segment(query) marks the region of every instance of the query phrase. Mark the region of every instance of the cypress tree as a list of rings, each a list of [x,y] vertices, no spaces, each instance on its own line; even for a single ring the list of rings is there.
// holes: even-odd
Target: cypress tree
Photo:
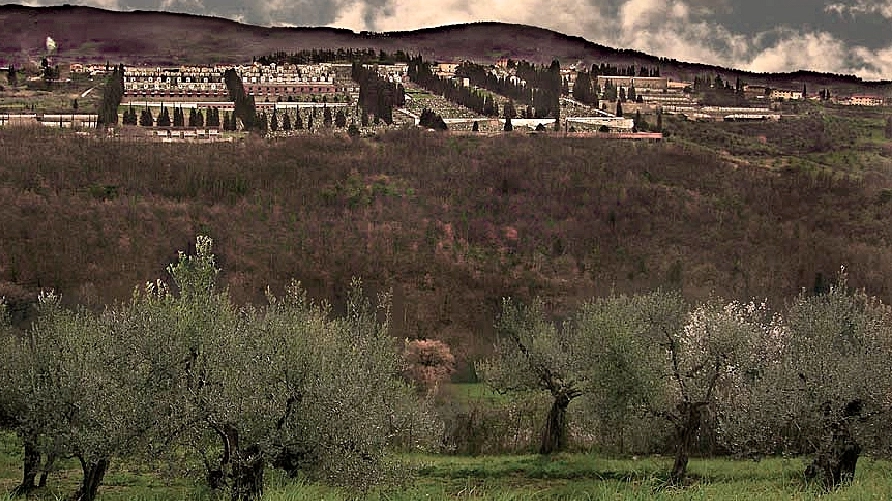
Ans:
[[[292,125],[290,117],[290,114],[286,112],[284,115],[283,120],[282,129],[285,131],[291,131],[292,129]]]
[[[277,110],[274,108],[272,113],[270,119],[269,127],[270,131],[275,132],[278,130],[278,119]]]

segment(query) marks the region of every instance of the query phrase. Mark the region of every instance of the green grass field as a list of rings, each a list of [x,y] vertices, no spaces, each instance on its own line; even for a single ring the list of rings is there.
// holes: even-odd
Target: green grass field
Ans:
[[[669,486],[666,480],[672,458],[654,456],[642,458],[611,459],[592,454],[577,453],[543,457],[533,455],[464,457],[440,455],[399,455],[393,458],[401,464],[395,471],[395,481],[364,493],[302,481],[293,481],[274,471],[267,473],[265,500],[276,501],[329,500],[333,501],[366,499],[374,501],[431,500],[491,500],[495,501],[558,500],[802,500],[819,499],[823,501],[889,499],[892,494],[892,462],[865,458],[859,462],[856,481],[840,490],[828,493],[803,483],[801,476],[804,466],[803,459],[770,458],[758,462],[726,459],[692,459],[688,484],[682,487]],[[141,500],[171,501],[213,499],[197,479],[169,478],[163,466],[155,469],[130,465],[117,460],[113,465],[100,489],[99,499],[106,501]],[[20,451],[13,435],[4,434],[0,443],[0,501],[14,499],[7,494],[17,483],[20,473]],[[63,499],[75,490],[81,472],[74,461],[66,461],[50,479],[48,488],[29,499],[48,500]]]

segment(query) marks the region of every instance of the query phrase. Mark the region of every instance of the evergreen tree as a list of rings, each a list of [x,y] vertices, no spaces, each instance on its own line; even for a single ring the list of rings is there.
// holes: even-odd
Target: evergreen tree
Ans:
[[[326,128],[331,128],[333,120],[330,108],[324,105],[323,110],[323,126]]]
[[[195,117],[197,127],[203,127],[204,125],[204,118],[200,110],[196,112],[196,119]]]
[[[139,125],[146,127],[150,127],[154,125],[154,118],[150,110],[147,107],[142,111],[139,122]]]
[[[283,131],[291,131],[292,129],[292,125],[290,115],[287,111],[284,114],[282,127]]]
[[[227,111],[226,113],[224,113],[222,129],[223,128],[224,131],[234,130],[234,126],[233,128],[230,121],[230,115]]]
[[[103,92],[103,96],[99,106],[97,121],[97,126],[102,125],[115,125],[118,121],[118,117],[117,110],[120,104],[124,94],[124,67],[121,65],[116,67],[112,73],[107,77]]]
[[[14,66],[15,65],[10,64],[8,68],[7,75],[7,79],[8,85],[12,87],[16,87],[18,82],[17,77],[17,71]]]
[[[124,114],[122,118],[122,123],[125,125],[137,125],[138,119],[135,109],[131,105],[128,110]]]
[[[272,115],[271,113],[269,127],[270,131],[275,132],[279,129],[278,122],[278,117],[276,108],[273,108]]]
[[[513,102],[509,100],[509,101],[504,104],[503,109],[503,114],[504,118],[509,119],[515,118],[517,117],[515,108]]]
[[[472,127],[472,132],[479,132],[479,123],[476,121],[474,121]]]
[[[623,111],[620,99],[617,99],[616,104],[616,114],[615,112],[616,117],[623,117]]]
[[[297,130],[300,130],[304,128],[304,126],[299,109],[298,108],[296,112],[295,127],[293,127]]]
[[[244,90],[241,79],[235,69],[228,69],[224,74],[224,81],[227,87],[230,100],[234,102],[235,106],[232,123],[237,123],[237,119],[240,119],[245,129],[249,130],[253,129],[256,113],[256,105],[253,96],[248,96]]]
[[[661,108],[657,110],[656,121],[656,131],[658,132],[662,132],[662,110]]]
[[[504,127],[504,131],[513,131],[513,126],[511,122],[511,118],[507,116],[506,117]]]
[[[343,128],[347,126],[347,119],[345,113],[340,108],[335,115],[335,124],[337,128]]]
[[[628,95],[628,100],[635,101],[636,101],[637,95],[636,90],[634,86],[634,84],[631,84],[629,88]]]
[[[312,115],[308,116],[307,124],[307,128],[308,130],[312,130],[313,128],[313,115],[311,114]]]
[[[206,126],[209,127],[219,127],[220,125],[219,113],[219,109],[215,107],[208,109],[207,113]]]
[[[171,121],[168,110],[162,103],[160,113],[157,120],[157,125],[160,127],[168,127],[171,125]]]
[[[369,119],[368,114],[363,111],[360,113],[361,121],[361,126],[364,127],[368,127],[369,125]]]

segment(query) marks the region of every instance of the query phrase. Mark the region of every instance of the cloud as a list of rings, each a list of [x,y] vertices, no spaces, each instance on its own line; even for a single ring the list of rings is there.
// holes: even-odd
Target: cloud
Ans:
[[[858,0],[853,4],[839,3],[828,4],[825,8],[825,12],[832,13],[839,15],[847,14],[856,15],[870,15],[877,14],[887,19],[892,19],[892,1],[888,0],[882,1]]]
[[[758,71],[794,71],[800,69],[856,74],[869,79],[892,79],[892,30],[888,29],[892,13],[892,0],[798,0],[789,4],[775,0],[563,0],[559,3],[535,0],[295,0],[66,0],[71,2],[121,10],[168,10],[224,17],[251,24],[270,26],[334,26],[360,31],[398,31],[476,21],[498,21],[540,26],[609,46],[635,49],[658,56]],[[46,4],[57,0],[21,0],[29,5]]]

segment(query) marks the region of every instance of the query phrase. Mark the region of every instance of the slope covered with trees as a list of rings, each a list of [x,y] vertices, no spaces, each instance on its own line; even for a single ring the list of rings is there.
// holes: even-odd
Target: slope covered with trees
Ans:
[[[54,287],[65,300],[95,307],[129,297],[132,285],[157,277],[172,258],[171,249],[183,248],[197,232],[214,237],[224,282],[237,302],[262,302],[266,284],[281,292],[293,277],[302,280],[311,295],[343,304],[342,284],[359,275],[371,290],[394,289],[394,331],[399,337],[436,337],[461,341],[457,356],[463,363],[491,350],[494,317],[501,297],[547,297],[555,312],[567,311],[581,299],[613,292],[675,288],[691,299],[715,292],[729,298],[786,298],[803,288],[819,287],[845,263],[857,283],[885,299],[892,297],[887,278],[892,271],[889,181],[879,170],[882,150],[873,154],[874,170],[860,178],[825,173],[794,164],[772,170],[686,144],[642,145],[580,138],[439,136],[417,131],[394,132],[372,140],[351,140],[347,137],[300,137],[268,143],[251,138],[242,143],[205,145],[142,144],[72,137],[55,130],[8,129],[0,132],[0,195],[4,237],[0,242],[0,292],[19,305],[36,296],[38,288]],[[794,141],[797,127],[788,127],[789,141],[773,136],[763,148],[779,148],[800,159],[815,140]],[[850,141],[827,126],[827,141]],[[461,363],[458,377],[470,377]],[[673,134],[688,133],[673,125]]]

